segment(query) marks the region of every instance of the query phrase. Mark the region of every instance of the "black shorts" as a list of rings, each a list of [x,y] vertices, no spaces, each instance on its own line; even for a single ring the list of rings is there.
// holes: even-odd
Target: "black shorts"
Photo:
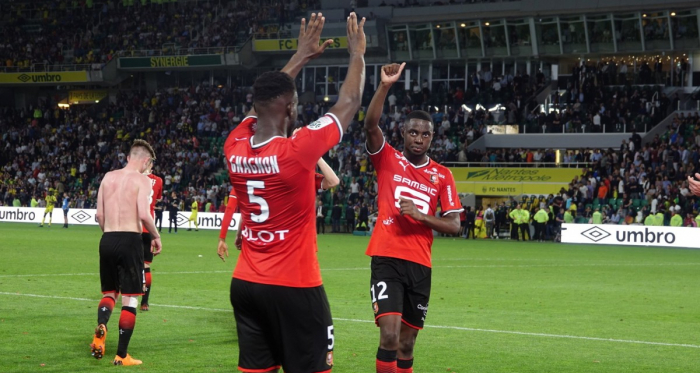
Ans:
[[[236,321],[239,349],[239,370],[246,372],[260,372],[282,367],[286,373],[330,372],[333,364],[334,331],[329,304],[323,286],[308,288],[296,288],[255,283],[233,278],[231,283],[230,296]]]
[[[380,317],[388,315],[400,315],[403,323],[415,329],[422,329],[427,315],[431,286],[431,268],[413,262],[395,258],[374,256],[371,261],[371,282],[370,295],[376,322]]]
[[[103,293],[114,292],[121,292],[122,295],[133,296],[142,295],[145,281],[143,259],[143,251],[141,234],[134,232],[108,232],[104,233],[100,241],[99,251],[100,255],[100,272],[101,288]]]
[[[154,256],[151,250],[151,237],[150,233],[145,233],[145,231],[142,235],[143,254],[144,262],[149,264],[152,263]]]

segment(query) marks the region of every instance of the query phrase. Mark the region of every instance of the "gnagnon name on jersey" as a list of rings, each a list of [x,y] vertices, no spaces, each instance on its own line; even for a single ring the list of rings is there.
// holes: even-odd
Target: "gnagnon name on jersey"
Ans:
[[[231,171],[232,173],[247,174],[276,174],[280,173],[279,165],[277,160],[277,156],[255,157],[248,157],[232,155],[229,160]]]

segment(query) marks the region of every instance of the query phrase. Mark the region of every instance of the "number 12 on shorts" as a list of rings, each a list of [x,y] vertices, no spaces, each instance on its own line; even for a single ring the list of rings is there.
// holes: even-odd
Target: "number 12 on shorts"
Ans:
[[[370,290],[372,295],[372,303],[376,302],[378,300],[388,299],[388,295],[385,294],[385,293],[387,289],[387,284],[383,281],[381,281],[376,284],[376,286],[379,290],[378,295],[375,291],[375,285],[372,285]]]

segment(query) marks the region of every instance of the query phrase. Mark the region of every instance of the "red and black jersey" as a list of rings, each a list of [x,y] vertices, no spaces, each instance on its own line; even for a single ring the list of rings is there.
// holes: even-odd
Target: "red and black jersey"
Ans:
[[[163,185],[163,179],[151,173],[147,175],[151,182],[152,188],[151,193],[149,196],[149,200],[150,212],[151,216],[155,219],[155,207],[158,200],[162,199]],[[143,232],[148,233],[147,229],[143,226]]]
[[[314,287],[322,284],[316,253],[317,249],[315,225],[315,168],[319,158],[339,142],[342,136],[342,128],[333,114],[328,114],[298,131],[292,138],[276,137],[255,145],[253,140],[257,118],[248,116],[230,135],[223,145],[232,186],[238,201],[243,227],[243,239],[242,250],[232,277],[252,282],[293,287]]]
[[[416,166],[406,160],[403,154],[385,142],[378,152],[369,155],[377,173],[378,183],[378,218],[366,254],[370,256],[390,257],[408,260],[431,268],[431,248],[433,240],[433,233],[431,228],[406,216],[401,215],[399,202],[400,198],[411,199],[420,213],[435,216],[439,200],[443,214],[459,213],[463,210],[457,195],[455,182],[450,170],[430,159],[423,165]]]

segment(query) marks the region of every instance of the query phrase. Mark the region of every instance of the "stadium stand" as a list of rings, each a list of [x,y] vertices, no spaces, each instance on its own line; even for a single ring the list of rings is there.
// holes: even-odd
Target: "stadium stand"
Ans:
[[[154,145],[159,158],[154,172],[164,177],[166,189],[211,200],[218,211],[227,194],[227,176],[221,157],[221,147],[228,132],[238,124],[249,104],[248,89],[220,80],[221,86],[205,83],[189,85],[168,84],[170,88],[121,90],[116,99],[91,106],[75,105],[61,110],[50,100],[0,109],[0,170],[2,174],[1,204],[28,205],[32,197],[58,190],[72,193],[77,207],[94,206],[97,185],[105,172],[122,166],[129,141],[142,136]],[[578,57],[570,75],[560,75],[557,90],[537,62],[526,65],[501,61],[473,64],[465,62],[450,71],[431,64],[430,76],[414,74],[410,82],[395,85],[380,122],[389,144],[399,149],[404,116],[416,108],[431,112],[437,129],[430,156],[442,163],[465,162],[493,167],[549,164],[555,161],[555,143],[550,149],[469,149],[469,145],[490,132],[493,125],[510,124],[527,133],[631,133],[648,131],[678,108],[679,97],[667,97],[668,87],[687,83],[687,60],[679,56],[670,70],[668,62],[649,55],[628,67],[623,60],[604,56],[593,62]],[[370,12],[384,6],[400,9],[492,2],[493,1],[353,1],[341,4],[330,1],[165,1],[128,0],[124,1],[42,1],[1,3],[0,30],[4,36],[0,51],[4,72],[73,69],[101,69],[114,58],[163,55],[220,54],[239,47],[250,39],[276,39],[293,37],[291,25],[314,9],[348,11],[357,7],[369,12],[374,21],[392,13]],[[617,149],[581,149],[564,153],[560,161],[563,166],[586,164],[595,181],[594,191],[580,192],[589,186],[576,179],[561,195],[574,200],[580,220],[596,206],[627,213],[634,207],[645,207],[662,192],[688,212],[698,208],[683,190],[683,178],[694,170],[700,146],[698,113],[675,117],[668,129],[647,145],[628,140]],[[474,48],[488,57],[491,49],[507,41],[514,52],[538,42],[544,51],[561,41],[562,50],[585,39],[577,21],[562,22],[560,35],[537,18],[533,36],[519,35],[518,22],[468,24],[457,22],[452,25],[459,34],[437,24],[434,29],[409,24],[403,31],[388,31],[387,49],[421,57],[421,48],[430,56],[454,47],[470,58]],[[377,186],[372,166],[364,154],[364,136],[361,125],[364,115],[363,108],[339,145],[327,155],[327,161],[342,179],[339,187],[319,195],[326,205],[365,205],[375,211]],[[640,20],[644,26],[641,36],[650,43],[669,38],[680,42],[698,32],[695,13],[679,13],[679,18],[670,20],[672,35],[664,34],[670,25]],[[301,105],[299,125],[310,123],[325,111],[330,103],[307,99]],[[611,31],[589,21],[589,47],[611,41]],[[605,198],[592,198],[607,179],[612,184],[623,182],[623,189],[611,187]],[[621,27],[618,42],[624,43],[634,36],[633,28]],[[368,81],[363,104],[368,104],[374,89]],[[551,88],[546,104],[538,103],[537,95]],[[314,88],[321,68],[305,78]],[[544,197],[527,197],[527,206],[537,206]],[[639,183],[641,191],[627,189]]]
[[[216,206],[220,205],[228,190],[220,187],[226,179],[222,170],[221,148],[229,129],[243,118],[234,112],[244,94],[228,87],[215,88],[199,86],[183,90],[173,89],[151,94],[120,94],[116,104],[84,108],[76,104],[68,110],[38,106],[24,110],[3,108],[0,119],[3,144],[0,160],[3,173],[3,200],[6,205],[16,194],[23,205],[27,205],[32,196],[42,196],[51,189],[59,192],[66,191],[75,196],[81,207],[94,206],[97,187],[104,173],[121,167],[126,163],[125,153],[133,139],[144,138],[154,146],[158,159],[155,166],[155,173],[163,177],[166,190],[181,192],[184,196],[199,195],[213,200]]]
[[[304,15],[308,7],[317,5],[315,1],[303,2],[299,7],[270,0],[252,1],[218,2],[209,1],[187,2],[164,2],[136,1],[128,6],[116,1],[108,1],[87,6],[83,4],[73,5],[66,1],[43,1],[2,4],[5,16],[0,28],[4,41],[0,45],[0,59],[6,71],[41,71],[69,64],[90,65],[92,69],[98,69],[117,56],[148,55],[173,53],[178,54],[193,54],[206,51],[222,53],[225,48],[239,46],[254,34],[266,35],[279,28],[283,24]]]
[[[4,108],[1,113],[2,147],[0,162],[3,183],[0,192],[3,205],[12,205],[17,198],[22,206],[27,206],[33,196],[42,196],[50,190],[66,191],[75,196],[75,207],[95,206],[96,188],[104,173],[123,164],[130,140],[143,137],[153,144],[159,157],[154,170],[165,179],[165,188],[211,200],[218,211],[227,193],[227,176],[221,161],[221,147],[227,134],[241,119],[248,91],[242,88],[193,86],[186,89],[173,88],[152,94],[120,93],[116,104],[91,107],[73,106],[68,110],[39,107],[22,110]],[[584,220],[589,212],[585,207],[608,206],[606,212],[630,213],[630,207],[644,207],[664,194],[686,211],[695,211],[696,199],[689,199],[685,177],[693,172],[700,159],[700,115],[696,112],[688,115],[677,115],[668,130],[649,144],[642,144],[635,135],[618,149],[584,149],[563,154],[562,164],[586,163],[590,166],[584,179],[574,180],[561,196],[571,197],[578,209],[578,217]],[[456,113],[434,113],[436,135],[431,152],[432,157],[441,162],[467,161],[489,166],[536,165],[555,161],[554,149],[489,149],[483,153],[467,149],[471,136],[482,136],[484,125],[475,120],[478,130],[467,120],[446,126],[442,124]],[[364,153],[364,134],[358,121],[350,126],[341,143],[326,156],[328,162],[342,180],[338,187],[320,195],[326,205],[366,205],[375,210],[377,185],[372,166]],[[420,107],[416,105],[391,113],[388,103],[380,123],[389,144],[398,148],[402,146],[400,132],[406,112]],[[299,118],[299,125],[307,124],[323,114],[324,107],[318,105]],[[600,183],[611,183],[608,194],[596,199]],[[580,192],[591,178],[594,190]],[[535,207],[540,202],[538,197],[526,205]],[[642,186],[640,192],[628,189],[635,184]],[[622,181],[623,189],[615,188]]]

